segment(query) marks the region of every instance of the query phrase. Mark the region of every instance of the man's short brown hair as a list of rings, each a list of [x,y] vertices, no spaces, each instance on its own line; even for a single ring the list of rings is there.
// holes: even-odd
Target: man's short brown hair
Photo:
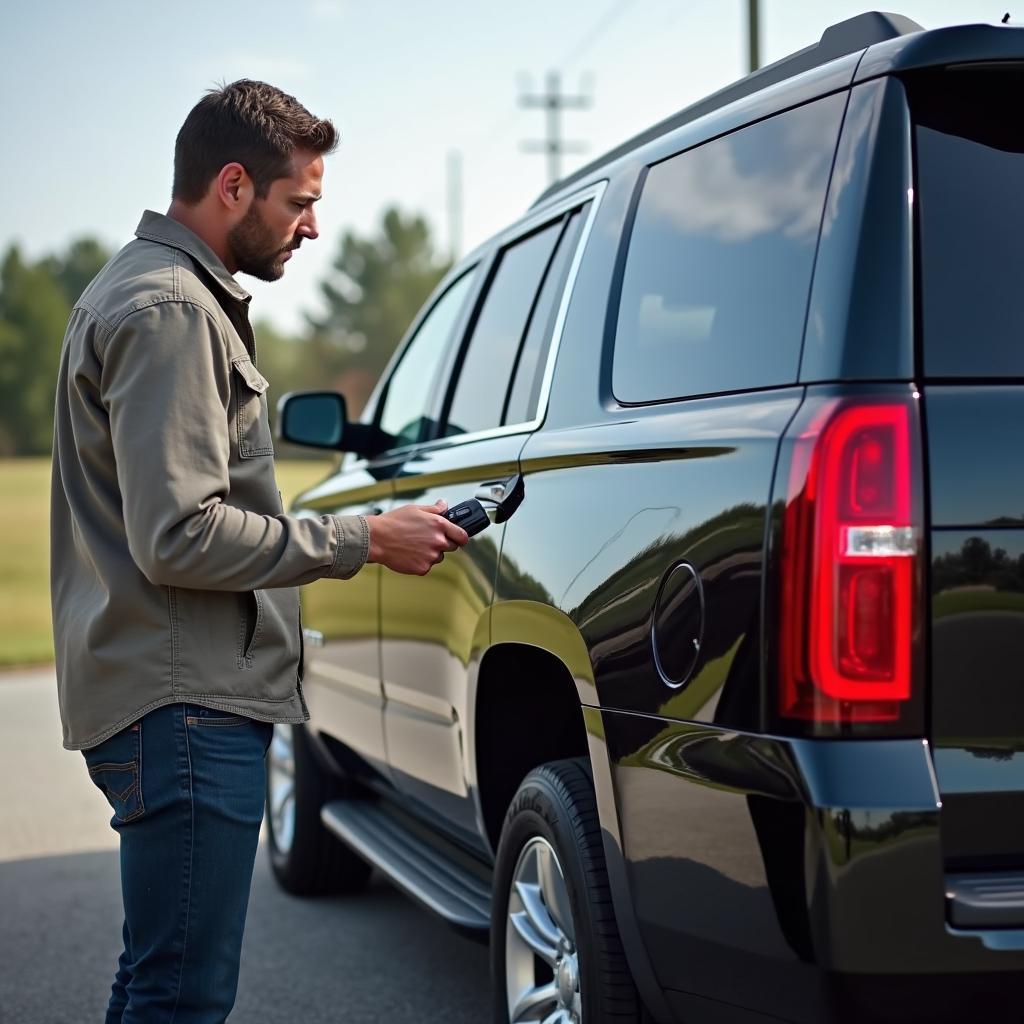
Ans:
[[[199,202],[222,167],[234,161],[245,167],[260,199],[266,196],[273,181],[290,174],[293,150],[303,148],[321,154],[330,152],[337,145],[337,134],[332,122],[314,116],[292,96],[265,82],[242,79],[208,92],[189,113],[176,138],[172,198],[191,204]]]

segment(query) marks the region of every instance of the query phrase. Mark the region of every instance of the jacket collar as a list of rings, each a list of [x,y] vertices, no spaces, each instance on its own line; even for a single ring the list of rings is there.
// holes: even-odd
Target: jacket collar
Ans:
[[[247,304],[251,297],[237,282],[211,248],[194,233],[178,221],[147,209],[143,214],[135,233],[137,237],[146,239],[174,247],[187,253],[208,272],[210,278],[232,298]]]

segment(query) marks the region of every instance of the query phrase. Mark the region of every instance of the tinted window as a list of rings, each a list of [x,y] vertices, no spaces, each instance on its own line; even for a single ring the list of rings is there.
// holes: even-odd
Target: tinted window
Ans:
[[[425,435],[425,428],[429,425],[428,414],[434,407],[438,372],[475,274],[470,271],[454,282],[436,303],[421,324],[389,381],[380,420],[381,428],[396,438],[396,446],[419,442]]]
[[[916,128],[918,199],[921,251],[921,299],[924,369],[928,376],[1024,376],[1024,291],[1021,287],[1024,252],[1024,142],[1019,107],[1024,71],[1007,69],[1000,71],[953,70],[919,75],[908,82]]]
[[[558,247],[547,273],[516,364],[514,381],[507,400],[507,409],[501,423],[514,424],[531,421],[535,417],[554,325],[570,264],[575,253],[586,209],[573,211],[559,242]]]
[[[505,249],[502,253],[464,356],[447,419],[446,435],[473,432],[495,427],[500,423],[514,363],[534,308],[539,286],[548,266],[563,223],[559,220]]]
[[[620,302],[613,365],[613,392],[620,401],[637,402],[776,385],[795,382],[817,237],[845,96],[838,94],[779,115],[652,166],[644,184],[629,245]]]

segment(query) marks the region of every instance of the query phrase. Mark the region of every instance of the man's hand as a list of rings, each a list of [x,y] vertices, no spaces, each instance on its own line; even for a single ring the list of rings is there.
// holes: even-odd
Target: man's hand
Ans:
[[[446,503],[440,500],[433,505],[406,505],[384,514],[366,517],[370,532],[368,563],[380,563],[397,572],[421,576],[426,574],[432,566],[442,561],[445,553],[456,550],[467,543],[469,538],[465,530],[448,521],[443,514],[447,509]]]

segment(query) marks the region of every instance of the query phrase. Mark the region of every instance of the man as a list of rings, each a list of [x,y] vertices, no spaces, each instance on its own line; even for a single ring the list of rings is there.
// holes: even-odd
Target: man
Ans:
[[[51,586],[59,697],[65,748],[82,750],[92,779],[109,799],[120,838],[124,943],[106,1017],[108,1024],[209,1024],[225,1020],[234,1002],[249,888],[263,806],[265,758],[274,723],[299,723],[309,718],[301,690],[301,632],[297,586],[325,576],[347,580],[368,560],[400,572],[422,574],[469,538],[442,515],[445,506],[407,506],[377,517],[284,516],[275,480],[266,393],[247,313],[249,297],[233,278],[239,272],[274,281],[303,241],[318,237],[314,205],[320,198],[325,156],[337,143],[334,127],[273,86],[244,79],[207,94],[188,115],[176,141],[172,202],[166,216],[146,211],[136,234],[88,286],[72,313],[62,349],[55,415],[51,523]]]

